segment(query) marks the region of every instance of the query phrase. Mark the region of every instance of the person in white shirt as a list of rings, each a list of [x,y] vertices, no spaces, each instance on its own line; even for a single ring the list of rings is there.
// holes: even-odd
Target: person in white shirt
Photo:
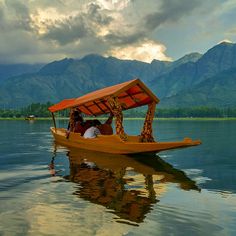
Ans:
[[[99,129],[98,128],[101,124],[102,123],[98,120],[94,120],[92,126],[86,130],[83,136],[85,138],[96,138],[98,134],[99,136],[101,133]]]

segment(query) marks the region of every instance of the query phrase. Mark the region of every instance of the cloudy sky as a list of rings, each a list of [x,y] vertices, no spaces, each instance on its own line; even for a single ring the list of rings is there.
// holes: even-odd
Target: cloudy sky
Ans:
[[[79,58],[92,53],[100,54],[106,56],[113,56],[123,59],[135,59],[149,62],[154,59],[165,60],[175,60],[191,52],[205,53],[211,47],[224,40],[236,42],[236,0],[111,0],[0,0],[0,63],[26,63],[49,62],[53,60],[59,60],[66,57]]]

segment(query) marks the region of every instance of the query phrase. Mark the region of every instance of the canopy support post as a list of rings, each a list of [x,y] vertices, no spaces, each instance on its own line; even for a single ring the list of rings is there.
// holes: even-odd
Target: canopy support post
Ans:
[[[70,132],[74,132],[75,124],[74,114],[74,110],[72,107],[70,110],[69,124],[68,127],[68,131]]]
[[[146,114],[145,120],[142,131],[140,139],[140,142],[154,142],[154,139],[152,133],[152,124],[155,112],[156,103],[155,102],[151,102],[153,103],[148,104],[148,110]]]
[[[111,110],[114,115],[116,119],[116,134],[119,135],[122,140],[125,141],[127,140],[127,136],[124,131],[123,122],[123,117],[122,108],[117,97],[111,97],[107,99],[110,106]]]
[[[52,111],[51,115],[52,113],[52,117],[55,130],[56,130],[56,125],[54,113]]]

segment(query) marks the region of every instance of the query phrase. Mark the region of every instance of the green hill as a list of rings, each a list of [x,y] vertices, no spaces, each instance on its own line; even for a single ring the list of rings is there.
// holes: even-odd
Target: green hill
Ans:
[[[207,80],[202,82],[193,88],[188,90],[183,91],[174,96],[168,98],[164,98],[160,103],[160,107],[192,107],[206,106],[211,107],[236,107],[236,67],[222,72],[212,77]]]
[[[133,60],[122,60],[112,57],[105,58],[99,55],[88,55],[81,59],[70,59],[66,58],[62,60],[52,62],[44,66],[37,72],[29,74],[24,74],[8,78],[0,84],[0,108],[16,108],[28,105],[32,103],[44,103],[49,101],[54,103],[66,98],[77,97],[94,90],[119,83],[136,78],[143,80],[161,100],[160,107],[178,107],[207,105],[216,107],[229,106],[236,107],[235,89],[236,89],[235,77],[236,59],[236,44],[228,43],[221,43],[208,50],[204,55],[193,53],[187,55],[174,62],[168,62],[153,60],[151,64]]]

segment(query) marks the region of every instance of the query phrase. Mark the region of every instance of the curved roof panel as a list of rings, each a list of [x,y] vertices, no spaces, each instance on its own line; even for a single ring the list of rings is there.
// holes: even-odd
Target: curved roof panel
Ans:
[[[63,100],[60,102],[48,108],[52,112],[54,112],[68,108],[77,108],[87,115],[99,115],[103,114],[110,113],[110,107],[107,101],[108,97],[117,96],[121,105],[123,110],[125,110],[141,106],[146,105],[154,101],[154,102],[158,103],[159,99],[152,93],[142,81],[138,79],[133,80],[129,81],[119,84],[101,89],[87,94],[77,98],[67,99]]]

